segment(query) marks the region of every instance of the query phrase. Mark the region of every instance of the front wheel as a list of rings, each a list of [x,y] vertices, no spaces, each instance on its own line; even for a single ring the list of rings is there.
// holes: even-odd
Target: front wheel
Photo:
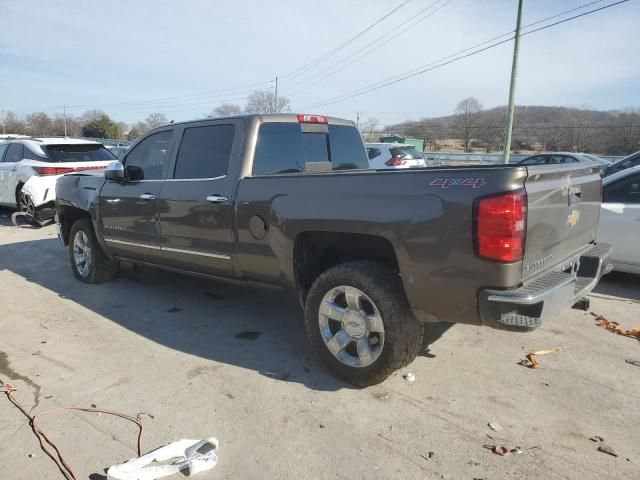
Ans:
[[[394,271],[382,264],[372,261],[356,261],[335,266],[321,274],[310,289],[305,308],[305,320],[308,337],[315,352],[322,362],[337,376],[350,383],[360,386],[366,386],[379,383],[396,370],[411,363],[415,358],[421,346],[423,335],[423,325],[417,321],[409,309],[399,277]]]
[[[69,254],[72,271],[77,279],[86,283],[102,283],[111,280],[116,277],[119,267],[119,263],[108,258],[98,243],[90,219],[84,218],[75,222],[71,229],[69,239]]]
[[[24,220],[27,224],[32,225],[40,225],[40,221],[37,217],[36,210],[33,201],[29,195],[21,190],[18,194],[17,203],[17,210],[24,215]]]

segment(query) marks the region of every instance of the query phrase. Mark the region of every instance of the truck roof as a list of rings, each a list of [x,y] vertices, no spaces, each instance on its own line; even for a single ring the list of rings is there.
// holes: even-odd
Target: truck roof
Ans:
[[[172,125],[191,124],[201,122],[207,122],[212,120],[229,119],[236,119],[240,118],[247,119],[252,119],[257,118],[260,122],[299,123],[298,115],[301,115],[317,117],[324,117],[329,125],[339,125],[356,126],[353,121],[330,116],[314,114],[282,113],[263,113],[261,114],[249,114],[235,115],[220,117],[197,119],[186,121],[173,123]]]

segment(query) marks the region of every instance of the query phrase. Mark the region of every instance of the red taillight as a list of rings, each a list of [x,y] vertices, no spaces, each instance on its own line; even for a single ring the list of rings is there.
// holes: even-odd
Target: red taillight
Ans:
[[[84,167],[33,167],[36,172],[41,175],[60,175],[75,172],[90,170],[98,170],[105,169],[107,166],[88,166]]]
[[[41,175],[59,175],[72,172],[74,171],[74,168],[68,167],[32,167]]]
[[[481,198],[476,205],[476,251],[479,256],[490,259],[505,262],[521,261],[523,257],[526,228],[526,209],[527,199],[525,191],[516,191],[495,196]]]
[[[401,166],[406,164],[406,160],[403,158],[399,156],[394,156],[385,162],[385,165],[390,166]]]
[[[300,114],[297,115],[298,121],[300,123],[307,123],[324,124],[328,124],[328,120],[327,117],[322,116],[318,115]]]

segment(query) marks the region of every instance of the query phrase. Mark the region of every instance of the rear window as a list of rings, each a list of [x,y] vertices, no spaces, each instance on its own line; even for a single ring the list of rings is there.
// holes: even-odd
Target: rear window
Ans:
[[[200,127],[191,127],[185,129],[177,157],[174,178],[181,179],[215,178],[226,175],[234,139],[235,125],[211,125]]]
[[[260,128],[257,141],[253,169],[253,175],[260,175],[294,173],[304,172],[306,162],[331,162],[333,170],[360,169],[368,168],[368,160],[364,145],[356,128],[350,126],[332,125],[328,127],[329,133],[303,132],[299,123],[263,123]]]
[[[98,144],[73,144],[69,145],[59,144],[54,145],[49,145],[45,147],[48,157],[50,162],[58,163],[75,162],[106,161],[117,159],[110,151],[103,146]]]
[[[393,147],[395,148],[390,148],[390,152],[393,157],[399,157],[405,159],[424,159],[423,155],[414,147]]]

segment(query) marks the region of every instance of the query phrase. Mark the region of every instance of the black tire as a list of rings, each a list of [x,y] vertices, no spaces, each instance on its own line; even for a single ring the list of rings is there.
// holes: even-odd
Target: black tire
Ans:
[[[69,256],[71,268],[75,277],[82,282],[95,284],[109,281],[114,279],[117,275],[119,268],[119,262],[109,259],[100,246],[97,241],[91,220],[86,217],[75,222],[71,228],[69,238]],[[74,258],[74,247],[76,236],[83,232],[88,241],[89,251],[90,265],[85,274],[81,273]]]
[[[411,363],[419,352],[422,345],[424,325],[416,320],[409,308],[400,278],[397,273],[383,264],[373,261],[355,261],[335,266],[322,273],[311,286],[305,307],[305,320],[307,333],[314,352],[333,374],[351,384],[363,387],[378,384],[395,371]],[[349,366],[339,360],[329,350],[322,335],[319,324],[319,309],[324,296],[333,289],[341,286],[355,287],[364,293],[371,299],[378,309],[384,325],[384,344],[378,358],[370,365],[362,367]]]

